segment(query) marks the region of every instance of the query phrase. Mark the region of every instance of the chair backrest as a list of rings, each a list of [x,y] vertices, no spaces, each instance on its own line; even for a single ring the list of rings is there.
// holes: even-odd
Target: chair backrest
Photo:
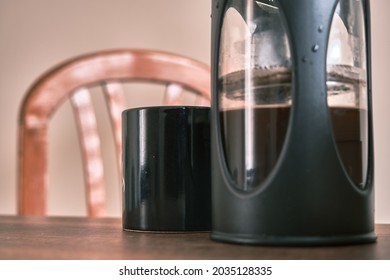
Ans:
[[[126,107],[122,82],[141,81],[166,84],[166,89],[162,103],[168,105],[180,105],[183,93],[189,91],[198,94],[197,105],[210,106],[210,71],[209,66],[189,58],[165,52],[144,50],[124,49],[97,52],[80,56],[67,61],[52,69],[37,80],[27,93],[23,102],[19,115],[18,188],[18,214],[23,215],[46,215],[48,179],[48,128],[50,119],[54,113],[65,100],[69,99],[76,117],[83,163],[86,192],[88,216],[104,216],[106,212],[106,199],[104,181],[103,163],[101,155],[100,143],[94,109],[92,105],[89,87],[101,86],[110,116],[117,157],[118,177],[121,183],[121,151],[122,147],[121,126],[121,113]]]

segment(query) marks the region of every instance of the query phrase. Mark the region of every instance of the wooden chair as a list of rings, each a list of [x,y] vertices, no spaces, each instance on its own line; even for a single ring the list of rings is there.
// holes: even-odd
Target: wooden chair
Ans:
[[[198,104],[207,106],[210,102],[210,70],[208,66],[192,59],[177,55],[158,51],[123,49],[97,52],[80,56],[65,62],[52,69],[38,79],[25,96],[20,112],[19,120],[18,183],[18,214],[23,215],[46,215],[46,199],[48,184],[48,141],[47,137],[49,122],[54,113],[65,100],[69,99],[74,110],[82,153],[86,192],[88,216],[104,216],[106,212],[106,201],[103,166],[98,132],[94,109],[92,105],[89,88],[98,85],[102,87],[111,121],[116,149],[118,172],[121,183],[121,113],[126,107],[122,82],[141,81],[166,84],[166,88],[163,103],[168,105],[179,104],[184,92],[191,91],[199,95]]]

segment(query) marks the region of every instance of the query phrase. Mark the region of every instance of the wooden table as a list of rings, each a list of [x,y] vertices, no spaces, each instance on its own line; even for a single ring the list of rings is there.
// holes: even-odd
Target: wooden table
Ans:
[[[274,247],[241,245],[221,243],[210,240],[208,233],[163,233],[123,232],[121,226],[121,218],[100,218],[34,217],[0,216],[0,259],[7,259],[11,260],[20,259],[106,259],[206,259],[267,259],[271,260],[284,259],[390,259],[390,224],[376,226],[376,231],[378,235],[378,242],[371,244],[345,246],[291,247]]]

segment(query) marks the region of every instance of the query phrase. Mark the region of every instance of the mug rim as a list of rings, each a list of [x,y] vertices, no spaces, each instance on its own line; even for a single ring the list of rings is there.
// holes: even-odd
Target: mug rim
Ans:
[[[209,110],[212,108],[208,106],[192,105],[156,105],[154,106],[145,106],[129,108],[122,111],[123,114],[136,111],[150,110],[152,111],[157,110],[155,111],[164,110]]]

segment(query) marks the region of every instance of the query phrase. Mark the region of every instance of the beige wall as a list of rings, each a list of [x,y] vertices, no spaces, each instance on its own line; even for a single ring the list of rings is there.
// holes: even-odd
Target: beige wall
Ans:
[[[196,58],[209,64],[210,50],[210,10],[211,0],[150,0],[0,0],[0,121],[2,133],[0,151],[0,214],[16,214],[16,127],[19,104],[24,93],[35,78],[48,68],[68,57],[95,50],[111,48],[138,48],[159,49],[178,53]],[[374,119],[376,158],[376,218],[378,222],[390,223],[390,189],[388,185],[390,181],[389,163],[390,159],[390,127],[388,123],[390,112],[390,98],[386,89],[387,73],[387,67],[390,63],[390,33],[388,29],[390,25],[390,18],[387,13],[390,9],[390,0],[372,0],[372,7],[374,98]],[[54,174],[50,179],[49,202],[49,213],[56,215],[70,213],[76,215],[84,213],[83,194],[77,187],[81,184],[81,166],[77,156],[78,150],[75,130],[68,118],[72,118],[69,106],[65,106],[54,118],[49,137],[57,144],[50,146],[50,171]],[[120,216],[118,187],[113,168],[108,167],[108,177],[109,215]],[[113,151],[107,150],[104,157],[112,160]],[[109,128],[103,125],[102,131]],[[69,140],[63,136],[71,136]]]

